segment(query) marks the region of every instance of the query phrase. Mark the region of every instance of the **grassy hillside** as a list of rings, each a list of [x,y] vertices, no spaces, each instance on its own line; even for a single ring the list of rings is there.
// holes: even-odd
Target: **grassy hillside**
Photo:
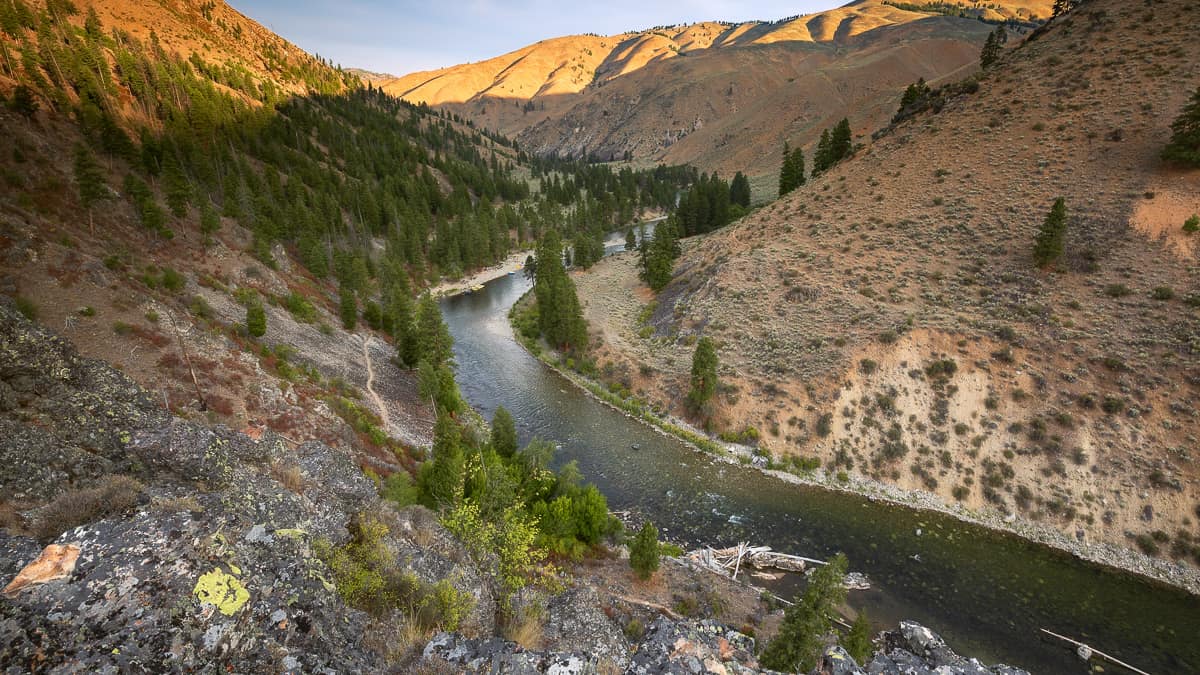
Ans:
[[[1197,286],[1193,239],[1181,226],[1200,206],[1200,172],[1165,166],[1159,158],[1174,119],[1200,80],[1200,60],[1188,46],[1198,8],[1183,0],[1136,7],[1110,0],[1093,0],[1012,49],[975,85],[946,89],[929,105],[790,195],[728,228],[686,245],[672,282],[656,299],[635,281],[630,261],[611,261],[579,280],[581,296],[592,298],[587,314],[605,343],[599,362],[611,379],[682,416],[693,343],[703,334],[719,344],[721,388],[710,427],[735,437],[754,438],[777,465],[879,479],[978,509],[1005,512],[1077,535],[1200,564],[1200,472],[1192,445],[1200,430]],[[1064,255],[1046,270],[1033,264],[1037,230],[1060,195],[1068,209]]]
[[[202,416],[240,428],[271,428],[299,441],[312,438],[356,448],[365,463],[384,473],[414,464],[413,446],[428,444],[433,414],[417,393],[413,295],[432,282],[495,263],[531,242],[551,223],[580,246],[647,210],[664,209],[694,174],[686,168],[615,172],[578,163],[530,160],[508,139],[479,131],[460,119],[403,102],[290,45],[218,2],[83,3],[1,0],[0,23],[0,123],[9,142],[0,154],[0,246],[6,259],[0,289],[33,316],[77,342],[84,354],[116,363],[180,415]]]

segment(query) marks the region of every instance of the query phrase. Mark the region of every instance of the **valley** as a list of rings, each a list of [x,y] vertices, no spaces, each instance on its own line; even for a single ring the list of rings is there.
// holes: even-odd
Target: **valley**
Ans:
[[[591,672],[996,673],[1190,672],[1200,667],[1191,627],[1200,624],[1200,431],[1196,245],[1200,208],[1200,61],[1189,47],[1200,10],[1187,0],[1010,0],[954,3],[863,0],[779,20],[698,22],[539,39],[501,56],[395,77],[384,62],[341,66],[349,29],[369,15],[414,40],[444,22],[445,7],[369,9],[351,0],[335,22],[318,6],[288,14],[255,0],[0,0],[0,465],[0,670],[16,672]],[[702,568],[684,552],[746,543],[809,558],[806,570]],[[456,17],[452,31],[491,30],[479,6]],[[357,24],[354,39],[377,56],[380,31]],[[315,21],[300,46],[273,32],[278,18],[284,35]],[[1104,651],[1080,652],[1047,630]]]

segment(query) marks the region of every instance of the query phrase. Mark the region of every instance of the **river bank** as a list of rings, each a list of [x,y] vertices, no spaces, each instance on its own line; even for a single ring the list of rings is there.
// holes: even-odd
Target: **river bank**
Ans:
[[[1014,515],[970,509],[958,504],[947,504],[931,493],[905,489],[879,481],[843,474],[833,475],[821,468],[799,474],[767,467],[751,446],[726,442],[711,436],[680,419],[654,414],[647,403],[632,396],[624,397],[612,393],[601,383],[565,366],[558,354],[530,343],[517,333],[514,326],[514,337],[526,351],[597,401],[668,436],[672,436],[697,451],[712,455],[728,463],[750,465],[763,473],[790,484],[854,494],[867,499],[921,511],[936,512],[966,523],[1007,534],[1069,554],[1081,560],[1133,574],[1186,591],[1200,597],[1200,570],[1185,565],[1148,556],[1134,550],[1108,543],[1070,537],[1057,529]],[[527,294],[515,304],[509,315],[510,320],[529,298]]]
[[[455,281],[443,281],[429,289],[433,297],[443,297],[455,295],[465,292],[473,287],[504,276],[511,273],[517,273],[523,270],[525,260],[535,252],[531,249],[513,252],[497,265],[490,266]]]

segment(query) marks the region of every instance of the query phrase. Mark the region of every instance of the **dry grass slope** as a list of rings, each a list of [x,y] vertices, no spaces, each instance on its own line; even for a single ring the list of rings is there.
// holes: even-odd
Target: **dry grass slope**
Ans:
[[[702,334],[719,341],[724,385],[716,423],[725,430],[755,427],[775,458],[815,457],[829,470],[873,477],[984,509],[1001,509],[1084,538],[1113,542],[1200,564],[1200,456],[1200,326],[1193,242],[1179,229],[1188,214],[1200,211],[1200,172],[1168,169],[1157,160],[1172,120],[1200,79],[1200,59],[1190,45],[1200,6],[1185,0],[1130,4],[1113,0],[1094,0],[1032,41],[1007,53],[976,94],[955,98],[939,113],[913,118],[794,194],[688,247],[654,309],[639,316],[645,293],[611,292],[615,283],[637,288],[628,260],[608,260],[578,282],[591,321],[605,341],[601,357],[615,378],[667,405],[683,399],[693,341]],[[1034,234],[1057,196],[1065,196],[1070,213],[1065,255],[1054,271],[1038,270],[1030,262]]]

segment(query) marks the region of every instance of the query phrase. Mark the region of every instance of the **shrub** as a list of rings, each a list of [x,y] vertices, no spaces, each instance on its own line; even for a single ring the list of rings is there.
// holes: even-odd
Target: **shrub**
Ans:
[[[205,299],[199,295],[193,295],[189,303],[189,311],[196,317],[201,319],[210,320],[215,317],[215,312]]]
[[[1104,291],[1105,294],[1110,297],[1117,298],[1124,297],[1132,294],[1133,291],[1123,284],[1110,284],[1105,286]]]
[[[833,416],[832,413],[825,413],[820,416],[817,421],[815,426],[815,430],[818,435],[822,437],[827,437],[831,432],[832,420]]]
[[[352,538],[345,546],[335,548],[326,540],[319,540],[314,547],[318,555],[329,567],[333,574],[338,593],[348,605],[380,618],[387,616],[394,610],[400,610],[421,626],[455,630],[472,609],[474,601],[469,592],[457,589],[452,580],[446,577],[433,584],[425,583],[397,562],[394,555],[383,540],[389,531],[384,524],[370,516],[360,516],[350,526]]]
[[[284,304],[288,311],[299,321],[306,323],[314,323],[317,318],[317,312],[312,303],[302,296],[293,292],[286,297]]]
[[[630,547],[629,561],[631,567],[638,578],[642,580],[648,580],[659,567],[659,559],[660,553],[657,528],[648,521],[639,531]]]
[[[170,267],[165,267],[162,271],[160,283],[162,287],[171,292],[177,292],[183,289],[186,284],[186,279],[182,274]]]
[[[267,325],[265,310],[261,303],[256,301],[247,305],[246,312],[246,324],[248,333],[255,338],[265,336]]]
[[[30,321],[36,321],[38,314],[38,309],[35,303],[31,300],[23,296],[18,296],[15,300],[15,305],[17,310]]]
[[[100,479],[94,487],[75,489],[62,493],[40,511],[33,525],[34,535],[43,540],[50,540],[71,529],[127,510],[135,505],[143,486],[136,480],[127,476],[111,475]]]
[[[1125,405],[1124,401],[1121,398],[1112,396],[1105,396],[1101,403],[1101,409],[1108,414],[1115,414],[1119,413],[1124,409]]]
[[[1200,214],[1194,214],[1183,223],[1182,230],[1186,233],[1191,234],[1200,231]]]
[[[1152,299],[1163,301],[1168,301],[1174,298],[1175,294],[1172,288],[1165,286],[1158,286],[1153,289],[1151,295]]]

